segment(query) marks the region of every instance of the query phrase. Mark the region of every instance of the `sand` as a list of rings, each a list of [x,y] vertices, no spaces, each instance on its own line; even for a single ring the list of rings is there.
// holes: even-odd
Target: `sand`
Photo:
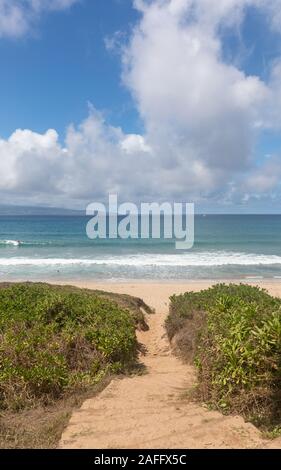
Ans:
[[[75,282],[75,285],[96,289],[128,294],[140,297],[155,310],[155,314],[148,316],[149,331],[138,333],[139,341],[146,346],[147,353],[140,358],[147,370],[147,374],[114,380],[96,397],[86,400],[80,409],[74,411],[60,441],[59,448],[122,449],[138,448],[167,449],[248,448],[281,448],[281,438],[271,442],[264,439],[258,429],[238,416],[224,416],[218,412],[211,411],[190,399],[188,393],[196,383],[196,375],[193,366],[185,364],[173,355],[164,328],[164,322],[168,309],[170,295],[192,290],[197,291],[212,285],[212,281],[177,283],[133,282],[122,283]],[[274,295],[281,295],[281,282],[271,282],[263,281],[260,285],[266,288]]]

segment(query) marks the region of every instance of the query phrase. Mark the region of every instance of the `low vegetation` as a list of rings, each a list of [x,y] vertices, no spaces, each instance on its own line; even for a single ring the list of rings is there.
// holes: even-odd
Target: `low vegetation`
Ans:
[[[52,446],[60,433],[72,407],[79,403],[82,396],[95,390],[113,374],[131,371],[137,367],[138,345],[135,328],[147,329],[143,312],[150,310],[140,299],[77,288],[25,283],[0,286],[0,425],[1,447],[12,446],[29,447]],[[44,441],[38,443],[38,429],[35,433],[28,418],[34,423],[35,416],[40,423]],[[32,443],[32,435],[37,441]]]
[[[166,324],[168,335],[179,354],[186,359],[194,361],[198,371],[198,381],[197,394],[200,400],[206,402],[212,407],[227,413],[239,413],[256,424],[269,431],[279,429],[281,422],[281,300],[271,296],[264,290],[246,285],[228,285],[220,284],[197,293],[193,292],[171,297],[170,312]]]

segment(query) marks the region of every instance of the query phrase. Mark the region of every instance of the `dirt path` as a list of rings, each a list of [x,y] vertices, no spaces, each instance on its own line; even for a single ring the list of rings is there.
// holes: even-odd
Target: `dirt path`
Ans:
[[[195,379],[193,367],[182,364],[180,360],[172,355],[163,325],[167,310],[168,298],[164,301],[153,302],[153,291],[149,291],[146,296],[142,295],[145,301],[156,308],[156,314],[149,316],[150,331],[139,334],[139,340],[147,347],[147,354],[141,358],[147,369],[147,374],[130,378],[113,380],[109,386],[97,397],[85,401],[81,408],[74,412],[60,442],[60,448],[169,448],[249,448],[262,447],[266,445],[257,429],[239,417],[226,417],[217,412],[212,412],[188,399],[186,392],[194,387]],[[138,295],[137,292],[129,291],[128,286],[125,292]]]

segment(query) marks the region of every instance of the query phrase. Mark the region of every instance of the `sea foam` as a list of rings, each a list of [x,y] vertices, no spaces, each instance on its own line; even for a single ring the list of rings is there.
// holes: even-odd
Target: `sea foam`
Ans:
[[[239,265],[240,266],[281,265],[281,256],[275,255],[254,254],[239,252],[216,251],[218,252],[207,252],[168,254],[142,254],[118,256],[110,255],[106,255],[105,257],[87,258],[42,258],[22,257],[0,258],[0,266],[24,266],[24,265],[37,267],[46,266],[69,266],[73,265],[88,266],[100,265],[113,266],[137,266],[141,267],[158,266],[182,267],[211,266]]]

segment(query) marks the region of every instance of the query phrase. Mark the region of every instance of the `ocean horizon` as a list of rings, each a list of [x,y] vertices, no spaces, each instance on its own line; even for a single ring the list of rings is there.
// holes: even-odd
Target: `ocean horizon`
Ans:
[[[86,227],[89,217],[69,215],[28,215],[0,216],[0,281],[29,280],[59,280],[63,281],[78,280],[154,280],[261,279],[281,279],[281,215],[206,215],[195,215],[195,246],[189,250],[175,250],[175,240],[157,239],[107,239],[89,240],[86,234]]]

